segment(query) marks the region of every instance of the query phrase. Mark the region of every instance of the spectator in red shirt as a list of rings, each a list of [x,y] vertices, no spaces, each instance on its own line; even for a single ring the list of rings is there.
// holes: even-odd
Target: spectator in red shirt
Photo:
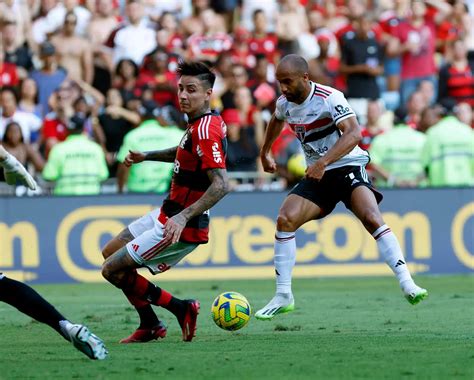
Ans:
[[[258,9],[254,12],[253,17],[254,29],[248,41],[250,51],[253,55],[264,54],[272,66],[276,65],[279,59],[278,44],[278,39],[276,35],[268,32],[268,27],[267,18],[263,10]]]
[[[204,61],[215,62],[218,56],[224,52],[231,49],[233,42],[231,36],[227,34],[220,24],[219,19],[215,12],[211,9],[205,9],[200,15],[203,27],[203,33],[195,33],[189,37],[187,41],[189,57],[195,60],[200,60]]]
[[[165,51],[160,49],[154,52],[149,58],[144,70],[140,74],[136,83],[137,87],[145,87],[152,90],[153,94],[153,99],[159,106],[170,105],[178,106],[177,97],[177,77],[176,73],[172,72],[168,69],[168,56]]]
[[[17,73],[17,69],[15,64],[4,62],[4,54],[2,46],[0,41],[0,88],[5,87],[16,87],[19,83],[19,79]]]
[[[399,25],[398,30],[398,38],[400,41],[400,50],[402,57],[401,75],[402,81],[400,90],[401,102],[402,106],[406,102],[411,93],[415,91],[419,83],[423,80],[429,80],[436,84],[436,68],[434,60],[436,31],[435,30],[435,21],[440,22],[451,10],[450,6],[445,7],[439,0],[432,0],[428,2],[437,7],[438,12],[435,18],[426,17],[427,13],[427,5],[422,1],[412,0],[410,17]]]
[[[467,50],[464,42],[462,39],[458,39],[451,44],[452,52],[452,60],[446,64],[441,68],[439,73],[438,102],[446,98],[451,98],[455,99],[457,103],[464,102],[468,103],[472,107],[474,107],[474,59],[468,60]]]
[[[250,35],[248,31],[242,27],[238,27],[234,32],[234,42],[230,51],[232,56],[233,63],[240,64],[244,66],[248,69],[254,68],[256,64],[256,58],[254,54],[250,51],[249,46],[248,40]]]
[[[47,114],[43,120],[43,124],[41,140],[41,146],[44,152],[44,156],[47,158],[52,147],[56,144],[65,140],[67,136],[67,129],[66,127],[68,118],[73,115],[73,109],[72,104],[61,95],[60,94],[68,89],[64,88],[54,95],[53,96],[54,100],[52,105],[53,111]]]

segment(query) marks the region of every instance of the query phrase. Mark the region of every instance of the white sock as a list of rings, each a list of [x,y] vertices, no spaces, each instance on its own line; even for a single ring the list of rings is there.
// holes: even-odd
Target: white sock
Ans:
[[[414,284],[404,258],[398,241],[396,237],[388,226],[384,224],[375,231],[372,235],[376,241],[379,252],[396,276],[402,288]]]
[[[296,249],[295,232],[285,232],[277,231],[275,235],[275,251],[274,260],[276,275],[276,293],[291,294],[291,282],[292,270],[295,264],[296,256]]]

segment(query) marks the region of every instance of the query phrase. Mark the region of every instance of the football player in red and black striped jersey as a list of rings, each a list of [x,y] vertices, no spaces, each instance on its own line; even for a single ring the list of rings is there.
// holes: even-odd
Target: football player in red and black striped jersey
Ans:
[[[180,78],[178,84],[178,97],[181,110],[188,116],[188,126],[179,145],[170,149],[146,152],[130,151],[123,163],[127,166],[145,161],[174,162],[174,171],[169,194],[162,206],[133,222],[116,237],[107,244],[103,251],[106,260],[103,267],[103,276],[114,285],[121,289],[136,309],[140,317],[140,326],[132,335],[122,340],[121,343],[138,343],[166,337],[166,328],[153,311],[151,305],[162,306],[174,314],[181,326],[184,341],[191,341],[194,336],[199,305],[198,300],[180,300],[159,287],[154,285],[138,274],[135,268],[146,267],[153,273],[157,274],[165,271],[176,264],[199,245],[208,242],[209,209],[229,192],[229,187],[225,163],[226,149],[226,126],[219,115],[211,112],[210,102],[215,76],[205,64],[198,62],[180,62],[177,72]]]

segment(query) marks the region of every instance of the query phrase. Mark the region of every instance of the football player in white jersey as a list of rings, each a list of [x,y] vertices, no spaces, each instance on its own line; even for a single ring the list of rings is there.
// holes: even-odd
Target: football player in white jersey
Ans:
[[[105,359],[108,353],[102,340],[90,331],[86,326],[72,323],[68,320],[40,295],[33,289],[27,285],[7,277],[0,272],[0,301],[7,303],[16,308],[23,313],[33,318],[38,321],[46,324],[57,331],[62,336],[69,341],[80,351],[92,359]],[[33,178],[15,157],[10,154],[0,145],[0,166],[4,171],[6,182],[11,185],[20,183],[33,190],[38,186]]]
[[[295,231],[308,221],[321,218],[332,212],[338,202],[342,201],[363,224],[376,241],[380,253],[399,281],[402,292],[411,304],[417,304],[427,296],[428,292],[415,284],[408,269],[397,239],[389,227],[385,224],[377,204],[382,200],[382,195],[372,187],[364,167],[369,161],[368,153],[358,147],[361,135],[356,116],[341,92],[333,88],[315,83],[309,80],[307,62],[300,56],[292,54],[283,57],[277,68],[276,75],[283,95],[277,100],[277,106],[267,128],[260,156],[264,170],[271,173],[275,172],[276,164],[270,153],[272,145],[280,133],[286,121],[295,132],[303,147],[307,164],[306,175],[291,191],[280,208],[276,227],[274,260],[276,273],[276,293],[272,300],[255,314],[257,319],[268,320],[279,314],[294,310],[295,305],[291,287],[291,278],[296,256]]]

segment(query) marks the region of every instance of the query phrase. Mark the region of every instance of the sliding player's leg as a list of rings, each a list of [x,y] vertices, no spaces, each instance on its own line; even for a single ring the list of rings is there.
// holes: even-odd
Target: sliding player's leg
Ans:
[[[75,347],[92,359],[105,359],[108,353],[102,340],[94,334],[85,326],[71,323],[67,318],[57,311],[55,307],[48,302],[32,288],[25,284],[8,278],[0,273],[0,301],[6,302],[20,311],[38,321],[48,325],[55,330],[68,341],[72,342]]]

